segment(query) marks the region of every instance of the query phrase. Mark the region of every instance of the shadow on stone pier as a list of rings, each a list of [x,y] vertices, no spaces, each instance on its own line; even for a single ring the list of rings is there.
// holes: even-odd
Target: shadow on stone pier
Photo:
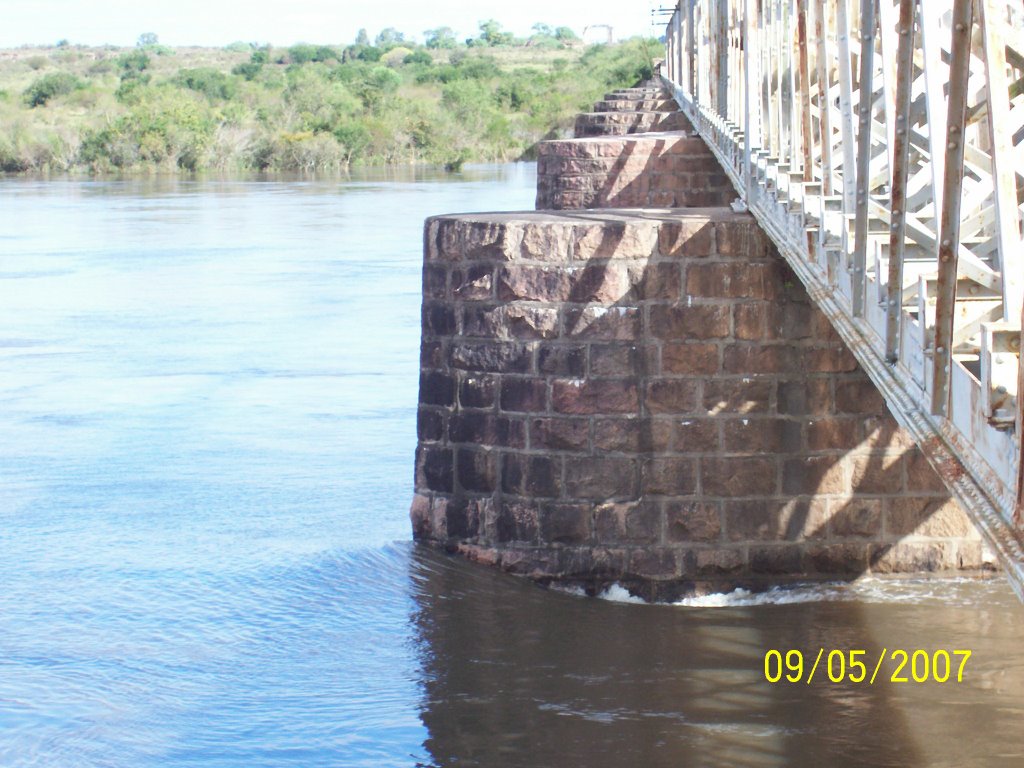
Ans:
[[[673,598],[683,593],[743,585],[756,588],[789,580],[851,578],[865,572],[949,572],[983,567],[980,539],[915,447],[898,428],[865,375],[749,216],[718,208],[471,214],[431,219],[427,224],[419,453],[413,518],[416,536],[538,580],[572,582],[594,592],[617,580],[647,598]]]

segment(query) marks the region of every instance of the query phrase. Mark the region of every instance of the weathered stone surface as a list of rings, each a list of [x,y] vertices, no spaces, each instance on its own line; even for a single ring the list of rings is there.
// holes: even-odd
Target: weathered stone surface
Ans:
[[[876,538],[882,533],[882,501],[878,499],[867,499],[855,497],[843,502],[836,501],[831,503],[836,509],[831,510],[830,522],[831,532],[834,537]]]
[[[589,306],[581,309],[571,308],[566,310],[565,325],[565,336],[572,339],[605,340],[636,340],[641,336],[640,308],[633,306]]]
[[[966,514],[953,500],[945,496],[934,498],[924,498],[911,496],[890,499],[886,500],[887,507],[886,518],[886,533],[891,536],[915,536],[935,538],[953,538],[974,537],[978,535]]]
[[[452,269],[452,291],[455,299],[467,301],[492,299],[494,291],[493,267],[490,263],[470,265],[463,269]]]
[[[717,503],[702,501],[668,501],[665,507],[667,541],[683,543],[708,543],[718,541],[722,534],[721,512]]]
[[[701,382],[698,378],[691,379],[665,379],[649,382],[646,393],[646,407],[650,413],[683,414],[695,413],[698,409],[701,401]]]
[[[655,305],[650,308],[650,322],[653,335],[657,338],[676,341],[686,341],[694,339],[703,339],[724,338],[729,335],[730,315],[728,307],[723,305]]]
[[[714,457],[701,460],[701,480],[703,492],[708,496],[717,497],[769,496],[777,493],[777,469],[774,459],[739,457]]]
[[[409,514],[415,536],[474,560],[542,580],[568,580],[596,591],[619,579],[636,593],[649,596],[804,578],[846,578],[870,570],[885,573],[982,567],[980,539],[906,434],[897,427],[867,378],[749,217],[726,210],[588,211],[565,216],[550,212],[481,214],[433,219],[427,224],[415,499]],[[582,195],[675,195],[671,178],[716,173],[696,154],[691,138],[666,134],[648,144],[649,154],[624,159],[630,139],[605,139],[583,147],[559,142],[541,162]],[[608,189],[590,186],[592,179],[621,172]]]
[[[557,544],[580,544],[589,541],[591,533],[591,508],[589,504],[573,503],[557,503],[545,505],[541,519],[541,537],[545,541]]]
[[[825,500],[792,500],[784,502],[767,499],[725,502],[725,515],[727,535],[731,541],[771,541],[776,540],[799,541],[824,539],[828,537],[827,525],[828,517]]]
[[[457,474],[459,487],[467,491],[490,493],[496,489],[497,467],[497,454],[487,450],[464,448],[460,448],[457,452]]]
[[[632,499],[638,497],[638,462],[633,459],[616,457],[587,456],[583,457],[568,457],[565,461],[565,478],[564,489],[567,495],[573,498],[598,500],[613,499]]]
[[[530,449],[586,451],[589,445],[590,421],[584,418],[538,418],[530,421],[529,428]]]
[[[443,412],[438,410],[430,409],[420,406],[417,419],[417,437],[422,442],[435,442],[444,439],[445,435],[445,420]]]
[[[503,457],[501,484],[501,489],[505,493],[533,498],[551,498],[560,495],[561,460],[551,456],[507,453]]]
[[[496,535],[497,543],[501,544],[511,542],[534,542],[538,536],[539,526],[539,506],[530,502],[505,501],[497,515],[496,528]]]
[[[512,417],[496,416],[490,413],[475,411],[463,411],[452,415],[449,419],[449,442],[454,444],[458,443],[475,444],[509,448],[524,448],[526,443],[526,428],[525,421]]]
[[[951,542],[941,541],[904,541],[891,544],[875,544],[870,546],[870,567],[873,572],[885,573],[941,572],[955,569],[957,565],[955,545]]]
[[[644,495],[687,496],[696,492],[697,486],[697,474],[695,461],[688,458],[663,457],[647,459],[642,465],[641,488]]]
[[[619,135],[544,142],[539,147],[537,208],[544,209],[569,207],[586,208],[614,206],[629,207],[724,206],[736,198],[736,192],[701,139],[686,137],[686,118],[629,115],[622,112],[607,112],[603,115],[583,116],[576,126],[581,133],[594,134],[600,131]],[[579,162],[615,157],[613,164]],[[642,128],[665,132],[633,133]]]
[[[629,413],[636,412],[638,408],[638,397],[635,383],[627,379],[612,380],[592,379],[555,379],[552,383],[552,409],[557,412],[566,414]]]
[[[496,389],[496,377],[487,375],[477,376],[470,375],[462,378],[459,387],[459,402],[462,407],[473,408],[490,408],[495,403]]]
[[[538,351],[538,371],[542,374],[553,374],[561,376],[581,377],[585,375],[587,370],[587,348],[583,345],[562,344],[542,346]]]
[[[719,347],[713,344],[693,343],[667,343],[662,346],[661,357],[661,373],[666,374],[677,374],[688,375],[711,374],[717,373],[720,369],[719,354]]]

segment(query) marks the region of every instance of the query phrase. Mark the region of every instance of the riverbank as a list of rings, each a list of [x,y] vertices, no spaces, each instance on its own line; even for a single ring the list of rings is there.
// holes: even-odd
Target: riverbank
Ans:
[[[236,172],[263,171],[337,172],[358,165],[429,163],[456,169],[464,163],[529,159],[538,141],[569,133],[575,114],[608,89],[629,85],[649,73],[653,42],[636,39],[609,46],[515,47],[432,49],[409,44],[389,48],[298,45],[279,49],[237,43],[223,49],[150,46],[132,48],[65,46],[0,50],[0,171],[8,173]]]

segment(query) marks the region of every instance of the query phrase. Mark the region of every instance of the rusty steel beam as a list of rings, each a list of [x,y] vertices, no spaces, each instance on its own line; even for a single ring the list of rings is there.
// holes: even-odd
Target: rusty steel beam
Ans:
[[[870,191],[871,131],[873,101],[874,37],[876,29],[875,10],[876,0],[861,0],[861,40],[858,118],[858,129],[854,250],[852,277],[852,309],[854,316],[863,316],[865,309],[865,275],[868,233],[868,199]]]
[[[933,350],[933,374],[931,412],[937,415],[947,415],[950,395],[950,376],[955,309],[960,223],[961,189],[964,177],[964,154],[968,84],[970,73],[971,34],[973,23],[973,0],[954,0],[946,137],[946,157],[938,254],[938,278],[936,296],[935,340]]]
[[[891,363],[897,362],[902,313],[903,265],[906,240],[906,199],[910,143],[910,117],[913,62],[915,0],[900,0],[900,13],[898,25],[899,44],[897,56],[894,161],[892,180],[889,257],[886,305],[886,359]]]
[[[833,193],[832,133],[830,112],[829,75],[826,60],[826,38],[829,32],[829,27],[823,0],[815,0],[815,7],[816,68],[818,84],[819,124],[819,139],[821,155],[822,177],[822,194],[829,197]]]
[[[797,0],[797,35],[799,54],[799,79],[800,103],[802,114],[801,131],[802,129],[801,143],[803,158],[803,179],[806,183],[814,180],[812,153],[813,136],[811,118],[811,94],[809,70],[809,48],[807,14],[807,8],[808,0]]]

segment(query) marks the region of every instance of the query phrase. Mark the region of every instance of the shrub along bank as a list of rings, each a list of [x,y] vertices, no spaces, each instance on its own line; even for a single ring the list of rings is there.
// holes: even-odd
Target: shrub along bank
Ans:
[[[613,45],[583,47],[551,32],[526,45],[512,45],[498,35],[459,45],[442,29],[427,37],[427,46],[412,45],[397,33],[342,48],[301,44],[283,50],[237,43],[224,49],[174,49],[152,44],[130,50],[66,46],[0,52],[0,172],[241,171],[339,171],[355,164],[429,163],[457,167],[467,161],[502,161],[529,157],[538,140],[565,134],[576,115],[608,90],[627,86],[650,75],[651,57],[659,50],[656,41],[636,39]]]

